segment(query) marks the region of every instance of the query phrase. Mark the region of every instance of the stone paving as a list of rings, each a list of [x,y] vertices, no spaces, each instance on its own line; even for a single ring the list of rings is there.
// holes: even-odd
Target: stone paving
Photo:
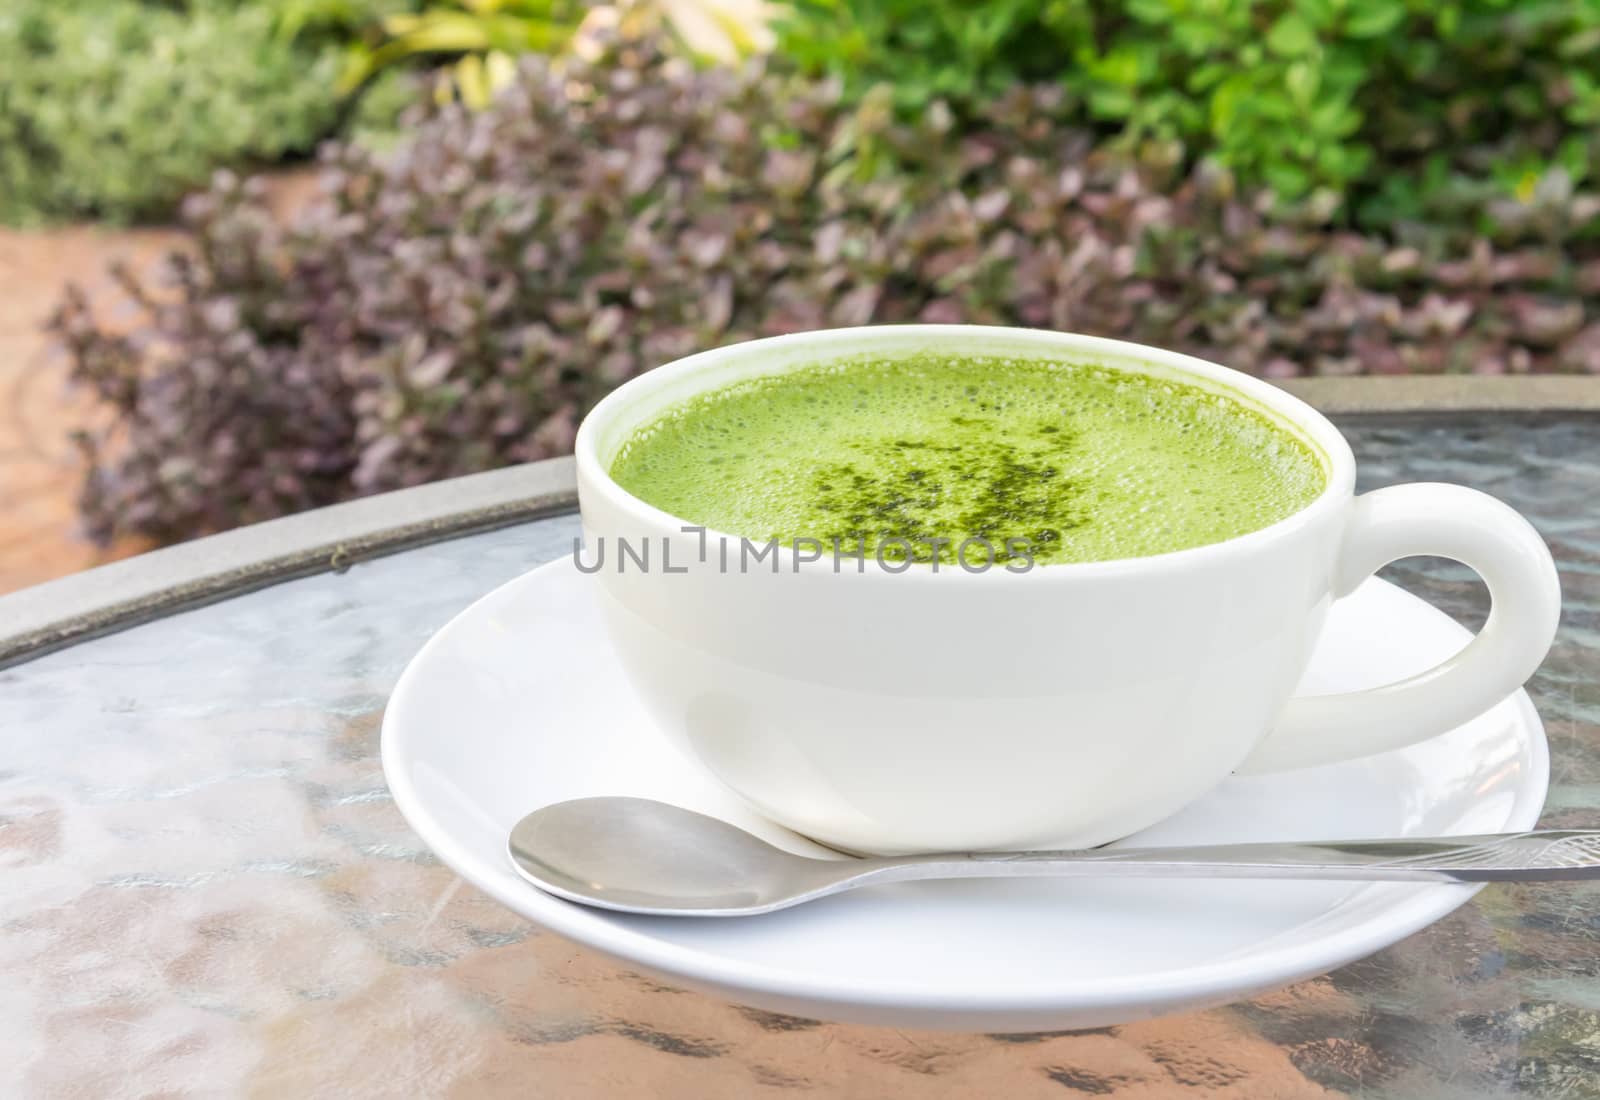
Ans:
[[[154,267],[165,253],[185,242],[183,231],[169,227],[116,230],[93,226],[69,226],[38,230],[0,229],[0,594],[147,549],[139,540],[127,540],[109,548],[98,548],[79,535],[74,506],[82,469],[69,434],[95,412],[85,396],[68,391],[65,364],[41,329],[68,282],[76,282],[110,303],[116,290],[107,272],[113,260],[124,260],[142,271]],[[268,179],[269,200],[280,217],[289,217],[315,193],[313,173],[297,169]]]
[[[66,284],[73,280],[102,296],[112,288],[106,269],[114,258],[145,267],[183,239],[179,232],[169,229],[114,231],[85,226],[44,230],[0,229],[0,594],[143,549],[136,541],[101,550],[77,534],[74,502],[82,469],[68,435],[94,412],[83,395],[67,391],[65,361],[53,351],[42,327]]]

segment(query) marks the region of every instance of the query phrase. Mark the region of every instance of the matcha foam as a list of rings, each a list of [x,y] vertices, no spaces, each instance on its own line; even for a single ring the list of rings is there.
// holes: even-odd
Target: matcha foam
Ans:
[[[611,463],[612,478],[634,496],[690,523],[753,540],[812,538],[851,552],[882,548],[883,559],[955,562],[957,544],[972,536],[987,539],[1003,562],[1008,538],[1024,540],[1034,562],[1042,564],[1138,557],[1213,543],[1268,526],[1308,505],[1326,485],[1323,464],[1311,446],[1238,400],[1195,386],[1094,365],[1034,359],[927,354],[843,361],[735,383],[672,407],[629,437]]]

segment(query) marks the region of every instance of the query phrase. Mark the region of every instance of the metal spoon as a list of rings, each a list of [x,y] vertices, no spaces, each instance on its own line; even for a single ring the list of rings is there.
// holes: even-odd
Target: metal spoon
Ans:
[[[815,859],[786,852],[727,822],[661,802],[629,797],[594,797],[549,805],[522,818],[510,833],[509,850],[515,870],[539,888],[577,903],[630,913],[691,916],[734,916],[767,913],[868,884],[946,878],[1025,876],[1215,877],[1460,882],[1568,880],[1600,877],[1600,831],[1568,830],[1453,837],[1056,851],[953,853],[889,858]]]

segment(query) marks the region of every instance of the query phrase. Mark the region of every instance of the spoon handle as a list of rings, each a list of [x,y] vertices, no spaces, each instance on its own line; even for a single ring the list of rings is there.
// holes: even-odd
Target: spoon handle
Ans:
[[[961,876],[1090,874],[1097,875],[1226,877],[1463,882],[1566,880],[1600,877],[1600,830],[1549,830],[1518,833],[1415,839],[1280,843],[1058,851],[974,853],[965,858],[971,861]]]

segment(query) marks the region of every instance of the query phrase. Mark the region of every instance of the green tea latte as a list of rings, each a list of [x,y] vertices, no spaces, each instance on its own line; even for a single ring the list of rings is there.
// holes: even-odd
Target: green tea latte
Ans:
[[[672,407],[627,440],[612,461],[611,477],[632,495],[692,524],[759,541],[808,539],[885,559],[952,562],[965,539],[983,539],[995,549],[997,561],[1024,551],[1035,564],[1096,561],[1158,554],[1225,540],[1269,525],[1307,506],[1325,487],[1324,465],[1310,445],[1241,401],[1195,386],[1090,364],[1021,358],[927,355],[853,359],[735,383]]]

